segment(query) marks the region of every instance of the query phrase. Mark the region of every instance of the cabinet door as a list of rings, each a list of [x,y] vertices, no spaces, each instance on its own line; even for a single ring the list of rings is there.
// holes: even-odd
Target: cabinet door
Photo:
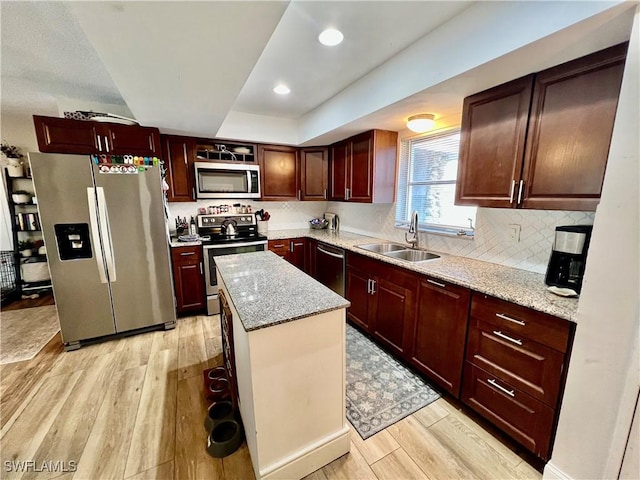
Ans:
[[[532,90],[533,74],[465,98],[463,105],[459,162],[455,204],[460,205],[474,205],[488,207],[515,207],[517,198],[517,185],[520,179],[524,154],[526,129]]]
[[[464,288],[448,284],[441,281],[425,278],[420,281],[418,299],[418,310],[416,318],[411,351],[411,363],[428,376],[440,386],[459,399],[461,384],[470,299],[470,291]]]
[[[262,200],[286,200],[299,199],[299,169],[297,157],[297,151],[294,147],[263,145],[258,146],[258,153],[261,170],[261,178]]]
[[[368,332],[369,328],[370,302],[370,279],[368,273],[352,267],[347,267],[346,272],[346,298],[352,303],[347,312],[347,318],[364,330]]]
[[[340,142],[331,146],[330,171],[330,200],[345,200],[345,194],[347,186],[347,165],[350,160],[351,154],[351,142]]]
[[[328,168],[328,150],[325,148],[306,148],[300,150],[301,160],[301,200],[327,200]]]
[[[104,148],[104,138],[100,136],[100,146],[98,143],[98,131],[103,126],[94,122],[52,117],[34,116],[34,124],[40,152],[51,153],[94,154],[107,152],[101,152],[100,147]]]
[[[201,247],[180,247],[172,249],[172,260],[177,313],[181,314],[205,309],[206,303]]]
[[[414,316],[414,291],[410,288],[394,282],[392,278],[377,277],[372,280],[373,307],[371,314],[371,332],[376,339],[391,349],[392,352],[401,357],[405,357],[405,336]]]
[[[373,132],[369,131],[357,136],[352,139],[351,144],[352,151],[351,156],[351,160],[347,168],[347,175],[348,201],[361,202],[372,202],[373,174]]]
[[[132,125],[105,124],[106,131],[109,139],[109,145],[110,153],[119,155],[126,154],[149,156],[155,156],[160,154],[160,140],[158,128],[136,126]]]
[[[193,190],[193,175],[190,173],[192,169],[189,160],[195,146],[195,142],[186,138],[163,136],[163,157],[167,170],[167,183],[169,184],[168,199],[171,202],[186,201],[194,201]]]
[[[295,238],[290,240],[290,250],[289,261],[295,266],[301,270],[307,272],[307,246],[305,238]]]
[[[626,55],[627,44],[622,44],[544,71],[536,75],[525,159],[523,202],[523,208],[574,210],[594,210],[599,201],[609,150]]]

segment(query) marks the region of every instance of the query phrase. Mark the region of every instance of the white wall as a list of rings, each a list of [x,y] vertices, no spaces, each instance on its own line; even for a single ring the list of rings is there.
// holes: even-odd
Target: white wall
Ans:
[[[577,328],[553,455],[544,472],[544,478],[617,478],[640,381],[638,351],[640,308],[640,249],[639,132],[640,79],[639,70],[640,48],[640,7],[637,6],[601,200],[597,211],[582,293],[577,314]]]

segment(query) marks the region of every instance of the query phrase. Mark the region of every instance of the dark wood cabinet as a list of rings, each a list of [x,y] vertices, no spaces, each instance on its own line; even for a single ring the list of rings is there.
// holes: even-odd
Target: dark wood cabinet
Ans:
[[[301,237],[299,238],[277,240],[268,240],[268,249],[289,262],[301,270],[307,273],[309,272],[309,264],[307,242],[306,238]]]
[[[469,289],[446,283],[442,281],[422,276],[419,284],[417,313],[411,338],[410,361],[419,371],[425,374],[440,387],[451,393],[454,397],[459,398],[462,381],[462,374],[471,294]]]
[[[594,211],[599,201],[609,149],[628,44],[624,43],[560,65],[468,97],[464,100],[461,133],[460,159],[456,192],[456,204],[495,207]]]
[[[542,459],[549,459],[551,452],[551,444],[565,379],[574,327],[569,322],[488,296],[474,293],[472,299],[469,330],[466,349],[464,377],[461,399],[473,409],[496,425]]]
[[[165,163],[167,174],[166,180],[169,186],[168,194],[168,201],[173,202],[184,202],[195,201],[194,190],[194,174],[191,160],[194,155],[194,151],[196,143],[194,138],[165,135],[162,135],[163,157]]]
[[[395,177],[397,150],[397,132],[378,130],[372,130],[352,137],[332,145],[330,149],[331,154],[330,165],[330,200],[334,200],[368,203],[392,203],[395,199]]]
[[[203,270],[203,255],[201,246],[187,246],[183,247],[174,247],[171,249],[175,296],[176,296],[176,309],[178,315],[196,312],[204,310],[206,306],[205,284]]]
[[[262,200],[273,200],[277,201],[296,200],[300,200],[301,196],[299,178],[299,169],[298,152],[296,148],[292,147],[273,145],[258,145],[258,159],[261,170],[261,194]]]
[[[393,267],[376,260],[348,252],[347,256],[346,289],[346,297],[352,304],[347,313],[348,319],[369,333],[381,344],[398,356],[405,359],[415,314],[415,302],[417,290],[417,276],[405,270]]]
[[[301,200],[309,201],[310,200],[326,200],[328,196],[328,149],[323,147],[317,147],[313,148],[301,148],[299,152],[300,158],[300,178]]]
[[[159,156],[161,148],[158,128],[126,125],[52,117],[38,116],[34,115],[34,124],[40,151],[48,153],[95,154],[113,154],[122,155],[127,154],[147,156]]]

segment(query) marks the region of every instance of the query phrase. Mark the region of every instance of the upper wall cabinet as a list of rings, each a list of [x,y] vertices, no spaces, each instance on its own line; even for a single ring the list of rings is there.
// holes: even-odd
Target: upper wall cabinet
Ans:
[[[624,66],[628,46],[624,43],[465,98],[463,109],[459,168],[455,204],[491,207],[507,207],[560,210],[595,210],[600,197]]]
[[[323,147],[311,147],[307,148],[301,148],[299,152],[300,156],[300,178],[301,200],[326,200],[328,196],[328,149]]]
[[[395,198],[395,179],[397,148],[397,132],[378,130],[371,130],[334,144],[330,148],[330,200],[369,203],[392,203]]]
[[[46,153],[99,154],[115,154],[119,155],[128,154],[148,156],[155,156],[160,155],[160,140],[158,128],[78,120],[54,117],[33,116],[39,150]]]
[[[258,159],[260,167],[261,194],[262,200],[273,200],[277,201],[300,200],[301,192],[300,193],[298,150],[294,147],[271,145],[258,145]]]
[[[169,186],[167,194],[169,202],[190,201],[195,201],[194,186],[194,177],[193,168],[191,164],[195,154],[196,142],[195,138],[167,135],[161,135],[162,145],[162,157],[165,162],[167,174],[166,180]]]

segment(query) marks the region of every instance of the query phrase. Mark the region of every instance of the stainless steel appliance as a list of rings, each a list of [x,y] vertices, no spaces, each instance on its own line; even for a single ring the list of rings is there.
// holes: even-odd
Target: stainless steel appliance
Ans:
[[[318,281],[343,297],[345,294],[345,251],[340,248],[318,242],[316,248],[315,254],[316,268],[316,273],[315,277]]]
[[[586,262],[587,253],[592,229],[592,225],[574,225],[570,226],[560,226],[556,227],[555,237],[545,279],[547,285],[571,289],[577,294],[581,291],[582,284]]]
[[[197,220],[199,236],[207,236],[211,239],[203,241],[207,306],[207,314],[212,315],[220,313],[218,294],[218,286],[216,272],[215,257],[224,255],[263,251],[267,249],[267,237],[258,234],[255,214],[212,214],[210,215],[199,215]]]
[[[208,162],[194,162],[195,175],[196,197],[200,199],[231,198],[260,198],[260,180],[259,165],[254,165]]]
[[[68,350],[79,348],[81,341],[154,326],[175,327],[175,311],[161,181],[160,167],[151,165],[138,167],[131,164],[108,166],[95,164],[98,158],[88,156],[30,153],[29,156],[48,259],[63,341]]]
[[[334,213],[330,212],[326,212],[324,213],[324,217],[328,222],[328,228],[331,230],[339,230],[340,223],[338,215]]]

